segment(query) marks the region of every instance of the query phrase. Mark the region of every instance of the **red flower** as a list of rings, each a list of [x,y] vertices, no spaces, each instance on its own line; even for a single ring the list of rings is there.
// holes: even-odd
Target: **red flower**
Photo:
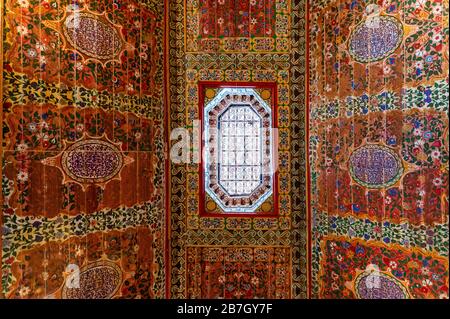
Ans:
[[[434,47],[434,49],[437,51],[441,51],[442,49],[442,43],[439,44]]]
[[[12,264],[14,261],[14,257],[11,257],[7,259],[6,262],[8,264]]]
[[[448,292],[449,290],[448,286],[444,285],[440,287],[439,290],[439,291]]]
[[[427,287],[423,287],[419,290],[421,290],[421,292],[425,294],[429,292],[429,288]]]

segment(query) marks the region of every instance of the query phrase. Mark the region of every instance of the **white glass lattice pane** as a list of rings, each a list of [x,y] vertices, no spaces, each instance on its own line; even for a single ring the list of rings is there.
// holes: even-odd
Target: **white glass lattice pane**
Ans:
[[[262,169],[261,166],[261,143],[260,139],[261,121],[260,117],[252,110],[250,106],[230,106],[219,118],[219,159],[220,171],[219,182],[228,193],[233,196],[244,195],[250,194],[260,183]]]

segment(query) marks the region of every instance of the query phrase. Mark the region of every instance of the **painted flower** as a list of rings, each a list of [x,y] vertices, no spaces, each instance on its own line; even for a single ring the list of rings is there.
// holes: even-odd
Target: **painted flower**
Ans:
[[[47,281],[49,277],[49,276],[48,272],[44,272],[41,274],[44,281]]]
[[[421,136],[422,134],[422,130],[420,128],[416,128],[415,130],[414,128],[413,134],[416,136]]]
[[[422,69],[424,66],[423,61],[416,61],[414,65],[417,69]]]
[[[383,72],[386,76],[387,75],[392,73],[392,69],[389,65],[385,65],[383,68]]]
[[[50,128],[49,127],[48,123],[44,121],[43,120],[40,124],[41,128],[46,129]]]
[[[431,286],[433,285],[432,281],[428,279],[424,279],[423,281],[422,279],[422,284],[424,287]]]
[[[140,140],[142,136],[143,135],[139,132],[136,132],[135,134],[135,138],[136,140]]]
[[[80,123],[76,125],[76,129],[78,132],[82,132],[84,129],[84,125],[81,123]]]
[[[19,290],[18,292],[21,297],[24,297],[28,295],[31,291],[31,289],[30,288],[26,286],[22,286]]]
[[[441,14],[443,10],[441,5],[437,5],[433,7],[432,11],[434,15],[439,15]]]
[[[257,4],[257,0],[250,0],[250,4],[251,6],[255,6]]]
[[[339,262],[341,262],[343,259],[342,255],[338,254],[337,257],[336,257]]]
[[[31,132],[36,132],[37,128],[37,124],[33,122],[28,124],[28,128],[30,131]]]
[[[17,4],[18,3],[20,7],[24,8],[28,8],[29,6],[29,1],[27,0],[17,0]]]
[[[81,71],[85,68],[84,67],[83,63],[78,61],[78,62],[75,63],[75,69],[79,71]]]
[[[421,139],[419,139],[415,141],[414,144],[414,145],[419,147],[424,145],[425,141]]]
[[[441,154],[439,150],[433,150],[431,153],[431,157],[435,159],[439,159]]]
[[[390,261],[389,263],[389,267],[392,269],[396,269],[398,265],[397,266],[397,262],[393,261]]]
[[[20,171],[17,175],[17,177],[18,181],[23,183],[24,182],[28,181],[29,176],[27,172],[25,171]]]
[[[226,283],[225,282],[225,276],[222,275],[218,277],[218,280],[220,284]]]
[[[224,20],[221,16],[217,21],[218,24],[221,25],[224,23]]]
[[[251,24],[254,25],[257,23],[257,19],[256,18],[252,18],[251,20]]]
[[[433,41],[437,43],[440,43],[441,42],[443,38],[441,34],[440,33],[436,33],[438,34],[435,34],[432,38]]]
[[[20,152],[24,152],[28,149],[28,145],[24,143],[21,143],[17,145],[17,151]]]
[[[35,49],[31,48],[27,50],[27,54],[30,58],[34,58],[37,57],[37,51]]]
[[[38,42],[36,45],[36,49],[41,52],[46,50],[46,45],[42,43]]]
[[[127,90],[129,91],[133,91],[134,89],[133,84],[129,83],[128,85],[127,83]]]
[[[433,179],[433,184],[437,187],[439,187],[443,185],[443,182],[441,178],[438,177]]]
[[[251,283],[255,286],[257,286],[259,284],[259,280],[255,275],[253,278],[252,276]]]
[[[45,56],[41,55],[39,58],[39,61],[41,65],[44,64],[46,64],[47,60]]]
[[[415,55],[418,57],[423,57],[425,53],[425,51],[423,50],[419,50],[421,49],[415,51]]]
[[[392,198],[390,196],[386,196],[385,199],[385,204],[389,205],[390,204],[392,203]]]

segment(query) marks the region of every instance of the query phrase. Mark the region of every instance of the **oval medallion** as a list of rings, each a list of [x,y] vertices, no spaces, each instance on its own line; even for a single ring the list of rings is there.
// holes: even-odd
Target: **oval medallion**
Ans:
[[[75,287],[65,284],[63,288],[62,295],[62,299],[108,299],[114,296],[119,288],[122,281],[122,273],[119,267],[114,263],[105,261],[101,261],[90,264],[81,271],[79,275],[79,286]]]
[[[349,43],[349,53],[356,61],[366,63],[380,60],[392,54],[399,46],[403,38],[403,28],[401,22],[395,18],[390,16],[377,16],[365,20],[356,26],[350,36]]]
[[[91,139],[93,140],[85,140],[74,143],[63,153],[61,162],[64,172],[74,180],[83,183],[97,183],[106,181],[117,175],[123,166],[123,158],[119,149],[114,145],[104,141]]]
[[[356,279],[355,284],[355,291],[358,298],[363,299],[408,299],[409,295],[407,290],[400,281],[393,277],[387,275],[383,273],[373,273],[363,273]]]
[[[401,160],[395,152],[386,146],[378,145],[366,145],[352,152],[349,161],[349,168],[352,178],[358,183],[369,188],[381,188],[393,185],[399,180],[403,172],[403,168]]]
[[[110,59],[119,54],[122,49],[123,44],[118,32],[110,23],[100,20],[98,16],[88,13],[73,13],[65,19],[63,27],[64,33],[66,38],[74,48],[82,53],[101,60]]]

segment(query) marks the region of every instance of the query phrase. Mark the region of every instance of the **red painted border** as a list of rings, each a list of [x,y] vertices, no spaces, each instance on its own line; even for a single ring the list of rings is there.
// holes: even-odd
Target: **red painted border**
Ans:
[[[312,298],[312,216],[310,200],[311,198],[311,177],[309,152],[310,152],[309,146],[310,122],[310,111],[309,107],[310,101],[310,85],[309,81],[310,73],[309,63],[310,55],[310,48],[309,9],[310,7],[309,0],[306,0],[305,7],[305,35],[306,39],[305,52],[305,91],[306,96],[305,101],[305,144],[306,152],[305,156],[306,170],[306,198],[307,220],[307,252],[308,256],[307,269],[307,298]]]
[[[206,88],[221,88],[225,87],[240,88],[261,88],[270,89],[272,93],[272,103],[271,107],[272,113],[272,128],[278,128],[277,117],[277,102],[278,98],[277,87],[277,82],[226,82],[204,81],[198,81],[199,101],[198,105],[199,109],[199,114],[201,125],[201,132],[200,136],[201,142],[201,154],[203,154],[204,147],[203,138],[203,115],[204,115],[203,111],[205,106],[204,101],[204,93]],[[278,184],[279,174],[277,170],[274,174],[274,179],[273,200],[274,206],[272,212],[231,213],[223,212],[212,213],[205,211],[204,203],[206,197],[206,193],[204,185],[204,165],[203,156],[201,156],[199,171],[200,181],[200,192],[199,196],[200,212],[200,217],[248,217],[279,217],[278,188]],[[278,143],[273,142],[273,160],[274,162],[279,159],[275,158]]]
[[[170,193],[171,169],[169,158],[170,136],[170,121],[169,117],[170,111],[170,73],[169,36],[170,31],[169,18],[170,3],[168,0],[164,5],[164,33],[163,37],[164,39],[163,58],[164,70],[163,74],[164,80],[164,105],[163,109],[164,113],[164,122],[165,128],[164,130],[166,147],[164,148],[165,164],[165,179],[164,183],[165,191],[165,205],[164,209],[165,215],[165,242],[164,246],[165,254],[165,296],[168,300],[170,298],[171,278],[171,250],[170,243],[171,236],[170,231],[171,219]]]

